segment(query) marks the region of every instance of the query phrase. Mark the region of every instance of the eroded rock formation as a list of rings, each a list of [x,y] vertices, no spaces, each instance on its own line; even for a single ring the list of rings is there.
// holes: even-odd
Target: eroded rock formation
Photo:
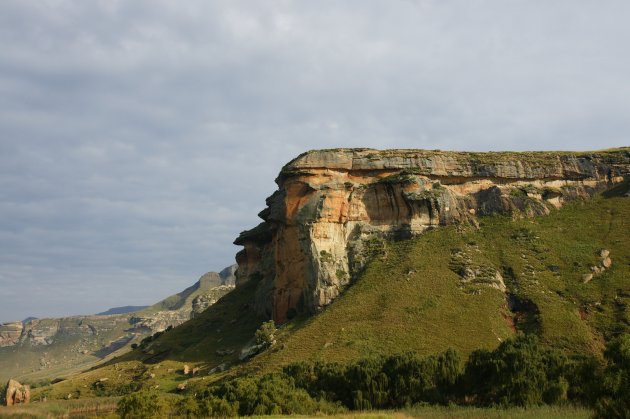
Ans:
[[[237,286],[249,281],[258,281],[256,309],[281,323],[299,312],[315,312],[330,303],[363,267],[368,259],[382,250],[384,238],[408,238],[440,225],[475,222],[476,216],[497,213],[513,213],[525,216],[544,215],[569,200],[584,198],[624,180],[630,171],[630,148],[595,152],[571,153],[532,152],[528,153],[464,153],[420,150],[400,150],[344,149],[312,151],[301,155],[286,165],[276,180],[280,189],[267,199],[267,207],[259,215],[264,221],[252,230],[241,233],[234,243],[245,248],[237,254]]]
[[[27,385],[21,385],[17,380],[10,379],[7,384],[5,399],[5,405],[10,406],[18,404],[28,404],[30,401],[30,387]]]

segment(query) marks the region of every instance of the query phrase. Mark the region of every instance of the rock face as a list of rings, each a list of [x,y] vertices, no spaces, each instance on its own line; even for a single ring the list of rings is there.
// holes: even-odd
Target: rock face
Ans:
[[[0,347],[11,346],[15,345],[19,340],[21,336],[23,328],[22,322],[19,321],[15,322],[0,323]]]
[[[223,296],[236,287],[232,284],[229,285],[220,285],[203,294],[196,297],[192,300],[192,310],[190,313],[190,319],[195,317],[204,311],[209,307],[214,304]]]
[[[6,392],[5,401],[6,406],[10,406],[18,404],[28,404],[30,400],[30,387],[27,385],[22,385],[18,382],[16,380],[10,379],[7,384],[7,388]]]
[[[571,200],[584,198],[624,180],[630,172],[630,147],[598,152],[468,153],[416,150],[341,149],[312,151],[302,154],[285,166],[276,180],[279,189],[266,200],[267,206],[259,215],[264,221],[252,230],[241,233],[234,243],[245,248],[237,254],[237,286],[249,281],[258,281],[256,309],[280,323],[300,312],[313,313],[330,303],[361,270],[370,258],[383,251],[383,238],[401,239],[413,236],[438,226],[459,223],[475,223],[476,216],[497,213],[510,213],[522,216],[543,215]],[[501,278],[494,278],[499,289],[502,284]]]

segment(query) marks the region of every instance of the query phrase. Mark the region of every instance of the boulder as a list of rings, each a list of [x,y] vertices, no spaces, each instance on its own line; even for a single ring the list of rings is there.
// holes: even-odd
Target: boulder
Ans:
[[[246,347],[242,349],[239,358],[239,360],[243,361],[247,360],[251,358],[260,352],[264,349],[264,345],[254,345],[252,346]]]
[[[208,374],[213,374],[217,372],[222,372],[226,370],[229,366],[230,364],[227,362],[223,362],[225,363],[222,363],[208,371]]]
[[[6,406],[9,406],[19,404],[28,404],[30,400],[30,387],[27,385],[21,385],[17,380],[10,379],[7,384],[6,394],[5,399]]]

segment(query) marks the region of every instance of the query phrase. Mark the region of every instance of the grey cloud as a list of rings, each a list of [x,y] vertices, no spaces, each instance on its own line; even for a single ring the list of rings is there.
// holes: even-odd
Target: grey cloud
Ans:
[[[273,180],[282,164],[306,149],[334,147],[488,149],[589,149],[627,145],[630,130],[628,82],[630,63],[626,44],[630,31],[626,21],[630,8],[627,2],[490,0],[350,1],[148,1],[8,0],[0,4],[0,229],[0,320],[42,315],[95,312],[113,305],[150,303],[187,286],[207,270],[217,270],[231,263],[237,248],[230,244],[239,231],[257,224],[256,215],[275,186]]]

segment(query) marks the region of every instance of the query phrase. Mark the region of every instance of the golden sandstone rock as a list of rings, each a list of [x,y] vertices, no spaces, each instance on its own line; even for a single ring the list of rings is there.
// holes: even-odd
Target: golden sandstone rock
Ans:
[[[5,402],[6,406],[10,406],[18,404],[28,404],[30,401],[30,387],[27,385],[21,385],[17,380],[10,379],[7,384],[6,394],[5,398]]]
[[[598,152],[566,153],[539,152],[533,153],[465,153],[419,150],[336,149],[312,151],[299,156],[284,167],[276,180],[279,189],[266,200],[267,206],[259,215],[264,221],[252,230],[241,233],[234,243],[245,248],[237,254],[237,287],[251,280],[258,281],[255,309],[281,323],[300,312],[314,313],[330,303],[364,267],[368,260],[382,252],[384,238],[408,238],[438,226],[461,223],[475,224],[476,216],[497,213],[510,213],[525,216],[543,215],[573,199],[584,198],[624,180],[630,172],[630,149],[617,149]]]

